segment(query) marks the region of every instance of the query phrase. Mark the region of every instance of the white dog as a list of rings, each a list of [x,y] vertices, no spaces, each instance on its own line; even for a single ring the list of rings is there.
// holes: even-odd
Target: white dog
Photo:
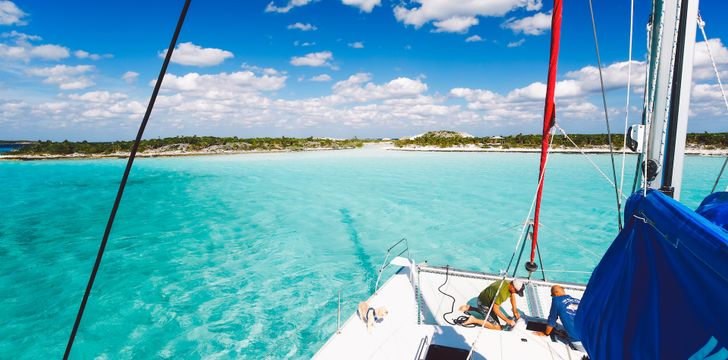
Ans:
[[[358,306],[357,313],[360,319],[367,325],[367,329],[370,334],[375,322],[381,322],[388,313],[387,309],[383,307],[376,308],[370,307],[367,302],[361,302]]]

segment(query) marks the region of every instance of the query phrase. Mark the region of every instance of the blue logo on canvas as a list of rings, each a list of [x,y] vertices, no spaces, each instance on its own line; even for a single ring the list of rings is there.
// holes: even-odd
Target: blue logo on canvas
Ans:
[[[699,350],[690,357],[689,360],[728,360],[728,350],[724,347],[719,347],[719,343],[715,337],[711,337],[705,345]],[[715,351],[717,347],[719,350]]]

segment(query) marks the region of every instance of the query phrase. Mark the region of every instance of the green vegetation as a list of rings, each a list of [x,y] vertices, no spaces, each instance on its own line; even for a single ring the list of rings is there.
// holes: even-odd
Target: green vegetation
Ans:
[[[492,147],[515,148],[541,148],[541,134],[526,135],[522,134],[505,136],[500,139],[492,137],[465,137],[450,131],[438,131],[427,133],[414,139],[401,139],[394,142],[397,147],[414,146],[433,146],[442,148],[472,145],[484,148]],[[715,148],[728,148],[728,133],[709,133],[692,133],[687,135],[687,144],[692,147]],[[580,147],[608,147],[608,136],[604,134],[569,134],[570,138]],[[570,141],[560,134],[556,134],[553,140],[553,147],[573,147]],[[615,149],[621,149],[623,138],[623,134],[613,134],[612,139]]]
[[[250,151],[254,150],[261,151],[282,150],[297,151],[309,149],[327,148],[340,149],[356,148],[363,146],[363,141],[356,139],[339,140],[316,138],[289,138],[285,137],[277,138],[248,138],[199,136],[182,136],[168,138],[141,140],[139,151],[144,152],[154,151],[159,152],[180,150],[185,152],[196,151],[220,152],[225,151]],[[31,145],[25,146],[7,154],[14,155],[34,155],[49,154],[53,155],[82,154],[110,154],[119,152],[123,153],[130,152],[134,141],[96,142],[73,142],[67,141],[55,142],[50,141],[40,141]]]

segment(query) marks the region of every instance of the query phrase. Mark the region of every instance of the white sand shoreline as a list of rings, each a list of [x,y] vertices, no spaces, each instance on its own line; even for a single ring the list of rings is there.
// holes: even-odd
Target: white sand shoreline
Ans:
[[[476,152],[485,153],[540,153],[540,148],[502,148],[498,147],[482,148],[476,146],[454,147],[441,148],[434,146],[411,146],[399,148],[391,142],[381,142],[377,143],[368,143],[362,148],[321,148],[262,150],[244,150],[184,151],[179,150],[169,151],[149,151],[137,153],[138,158],[174,157],[228,155],[261,154],[302,152],[348,150],[360,150],[364,151],[373,149],[390,151],[411,152],[439,152],[472,153]],[[63,155],[46,154],[36,155],[24,155],[0,154],[0,160],[30,161],[41,160],[70,160],[128,158],[129,153],[121,152],[106,154],[83,154],[79,153]],[[570,154],[579,154],[583,152],[589,154],[609,154],[609,149],[605,147],[591,147],[579,149],[574,148],[552,148],[551,153]],[[728,156],[728,149],[711,149],[687,148],[686,155],[711,156]],[[627,154],[637,154],[628,150]],[[621,148],[614,151],[621,153]]]
[[[449,147],[443,148],[432,146],[412,146],[399,148],[392,146],[385,149],[392,151],[419,152],[485,152],[508,153],[541,153],[541,148],[499,148],[495,147],[489,148],[482,148],[474,146],[460,147]],[[579,154],[582,152],[589,154],[606,154],[610,153],[610,149],[603,147],[580,148],[582,149],[570,148],[551,148],[550,153],[575,154]],[[713,156],[728,156],[728,149],[711,149],[687,148],[685,151],[686,155]],[[626,154],[638,154],[628,149]],[[621,153],[622,149],[615,149],[615,152]]]
[[[137,153],[136,158],[174,157],[199,156],[230,155],[253,154],[287,153],[298,152],[326,151],[347,150],[353,150],[356,148],[308,148],[293,150],[286,149],[274,150],[258,150],[236,151],[216,150],[218,151],[182,151],[178,150],[172,151],[150,151]],[[124,159],[129,157],[130,153],[126,152],[117,152],[106,154],[87,154],[77,153],[60,155],[56,154],[22,155],[6,155],[0,154],[0,161],[5,160],[31,161],[38,160],[72,160],[95,159]]]

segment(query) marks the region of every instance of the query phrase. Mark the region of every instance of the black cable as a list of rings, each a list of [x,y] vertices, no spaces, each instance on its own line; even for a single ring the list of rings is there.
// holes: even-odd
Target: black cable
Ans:
[[[441,290],[441,288],[447,284],[449,275],[449,265],[446,265],[445,268],[446,270],[444,283],[439,286],[437,290],[442,294],[452,299],[452,303],[450,312],[443,313],[442,317],[445,321],[447,323],[451,325],[456,325],[456,323],[452,322],[451,322],[444,316],[454,312],[454,307],[456,299],[452,296],[448,294]]]
[[[105,230],[97,255],[85,292],[76,317],[65,351],[63,358],[65,360],[69,357],[91,290],[93,286],[114,221],[125,187],[130,172],[146,126],[153,108],[165,74],[187,13],[191,0],[186,0],[178,21],[177,25],[161,69],[145,114],[139,129],[128,160]]]
[[[448,280],[449,269],[449,265],[445,266],[446,271],[445,276],[445,280],[442,285],[438,286],[438,291],[442,294],[452,299],[452,303],[450,311],[443,314],[442,317],[446,323],[454,326],[459,325],[465,327],[475,327],[475,324],[463,324],[470,316],[462,315],[451,321],[450,321],[444,316],[450,314],[454,312],[454,307],[456,299],[452,296],[448,294],[441,290],[442,287],[447,284]]]
[[[601,88],[603,104],[605,116],[608,139],[613,175],[613,179],[615,186],[615,192],[617,207],[618,227],[620,232],[622,230],[621,213],[621,201],[619,191],[617,187],[618,182],[617,181],[616,170],[610,126],[608,115],[608,110],[605,92],[600,55],[597,37],[597,33],[592,3],[592,0],[589,0],[589,8],[591,16],[598,65]]]

